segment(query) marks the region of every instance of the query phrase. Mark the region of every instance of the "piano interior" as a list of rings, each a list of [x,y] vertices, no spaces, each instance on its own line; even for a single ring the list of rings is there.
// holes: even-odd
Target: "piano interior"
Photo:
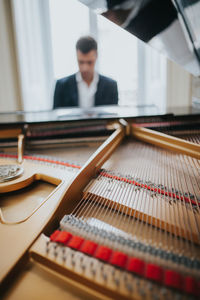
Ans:
[[[1,265],[0,270],[1,290],[3,299],[161,299],[197,299],[200,295],[200,114],[198,110],[193,113],[177,115],[173,114],[128,116],[96,118],[91,120],[70,120],[27,123],[14,121],[10,124],[0,123],[1,141],[0,166],[0,209]]]

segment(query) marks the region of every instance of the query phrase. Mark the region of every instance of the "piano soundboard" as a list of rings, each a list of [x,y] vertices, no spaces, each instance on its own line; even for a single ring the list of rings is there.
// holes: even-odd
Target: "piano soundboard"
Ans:
[[[6,181],[0,184],[1,200],[1,257],[5,258],[1,264],[1,275],[4,299],[16,299],[26,297],[27,285],[34,300],[42,294],[49,298],[94,299],[194,299],[199,297],[200,283],[200,164],[200,142],[198,122],[192,132],[185,122],[157,123],[146,123],[146,129],[141,121],[123,121],[113,123],[113,132],[104,142],[86,147],[80,146],[76,148],[76,156],[73,148],[59,149],[57,158],[43,155],[44,149],[38,150],[41,154],[34,155],[30,150],[24,155],[22,164],[17,163],[18,156],[8,151],[0,154],[1,167],[16,165],[24,169],[24,173],[10,181]],[[48,149],[47,154],[56,151]],[[63,160],[65,155],[69,160]],[[76,157],[79,161],[72,160]]]

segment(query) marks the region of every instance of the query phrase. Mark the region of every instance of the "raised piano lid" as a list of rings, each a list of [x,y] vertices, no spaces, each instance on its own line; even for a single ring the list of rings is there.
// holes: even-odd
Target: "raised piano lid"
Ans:
[[[101,14],[107,18],[158,50],[169,58],[185,68],[185,69],[195,76],[200,76],[200,0],[133,0],[78,0],[85,4],[96,12]]]

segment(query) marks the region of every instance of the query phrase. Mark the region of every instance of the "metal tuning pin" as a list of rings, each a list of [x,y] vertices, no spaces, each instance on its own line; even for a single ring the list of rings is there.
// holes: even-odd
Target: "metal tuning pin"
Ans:
[[[177,300],[181,300],[182,299],[182,295],[180,293],[176,293],[175,298],[173,299]]]
[[[129,293],[132,293],[133,291],[133,287],[131,283],[130,282],[126,282],[125,286]]]
[[[160,298],[158,294],[157,293],[153,293],[152,298],[154,300],[159,300]]]
[[[65,254],[63,254],[62,257],[63,262],[65,263],[66,262],[66,258],[67,258]]]
[[[97,275],[96,274],[96,270],[95,267],[94,262],[92,259],[90,262],[90,269],[93,276]]]
[[[92,259],[90,262],[90,268],[92,269],[94,265],[94,263]]]
[[[120,283],[120,282],[119,278],[115,277],[113,279],[116,286],[118,287]]]
[[[104,264],[102,262],[100,266],[100,271],[103,272],[104,272]]]
[[[153,290],[153,285],[154,284],[150,283],[149,282],[148,287],[149,292],[152,292]]]
[[[83,259],[84,259],[83,255],[80,255],[79,257],[80,263],[83,263]]]
[[[107,281],[107,275],[103,270],[102,274],[103,280],[106,281]]]
[[[124,272],[123,277],[124,282],[127,282],[128,278],[127,273],[125,273]]]
[[[75,257],[75,253],[72,251],[70,251],[71,263],[73,267],[75,266],[76,262]]]
[[[85,272],[86,266],[84,261],[84,257],[82,254],[80,257],[80,266],[83,272],[84,270]]]
[[[56,258],[58,254],[57,250],[55,248],[54,253],[54,257]]]
[[[59,244],[55,243],[54,242],[53,247],[55,251],[56,249],[58,246],[58,245]]]
[[[50,240],[47,240],[46,243],[46,254],[50,253],[49,252],[49,250]]]
[[[96,270],[97,269],[93,268],[91,270],[92,275],[95,276],[96,274]]]
[[[58,244],[54,244],[53,246],[53,250],[54,250],[53,252],[55,259],[58,255],[59,249]]]
[[[85,272],[86,267],[87,266],[83,263],[82,262],[80,266],[83,272],[84,270]]]
[[[111,273],[114,278],[116,271],[114,267],[113,266]]]
[[[162,289],[161,287],[161,293],[163,298],[165,298],[167,295],[167,289],[163,287]]]
[[[139,287],[139,291],[138,291],[142,299],[144,299],[146,295],[146,293],[145,289],[141,287],[140,289]]]
[[[73,258],[71,261],[72,266],[74,267],[76,263],[75,259]]]

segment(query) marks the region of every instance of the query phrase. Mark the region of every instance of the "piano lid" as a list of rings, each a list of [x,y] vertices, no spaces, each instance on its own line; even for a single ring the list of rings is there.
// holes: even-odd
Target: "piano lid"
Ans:
[[[180,65],[195,76],[200,76],[200,0],[79,0],[97,13],[99,13],[128,31],[143,41],[155,48]]]

